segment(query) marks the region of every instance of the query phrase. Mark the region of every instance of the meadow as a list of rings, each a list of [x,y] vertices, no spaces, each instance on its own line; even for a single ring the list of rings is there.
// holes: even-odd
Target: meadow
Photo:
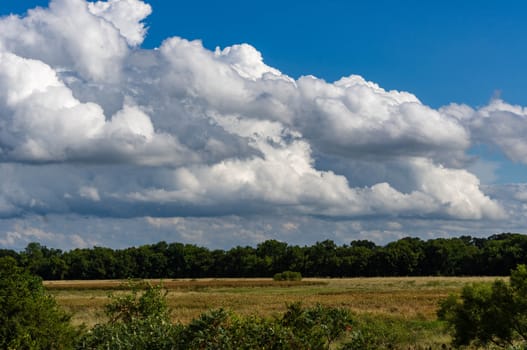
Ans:
[[[356,321],[355,326],[367,335],[382,338],[381,342],[387,347],[411,349],[439,348],[450,341],[448,333],[441,322],[437,321],[436,313],[439,302],[450,294],[459,292],[464,285],[477,282],[493,282],[495,277],[388,277],[386,278],[348,278],[336,279],[306,278],[301,281],[279,282],[264,278],[238,279],[191,279],[143,280],[155,284],[161,283],[167,292],[166,296],[172,312],[171,317],[174,322],[186,323],[209,309],[223,308],[242,315],[254,315],[271,317],[285,311],[288,303],[301,302],[307,307],[318,303],[328,306],[349,308],[354,314]],[[105,320],[103,308],[108,301],[108,293],[126,293],[128,286],[127,281],[119,280],[99,280],[97,281],[45,281],[44,285],[62,307],[73,314],[73,322],[90,327]]]

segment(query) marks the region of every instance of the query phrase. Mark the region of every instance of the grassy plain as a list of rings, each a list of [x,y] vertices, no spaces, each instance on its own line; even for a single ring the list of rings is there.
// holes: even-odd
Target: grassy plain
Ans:
[[[271,279],[247,279],[147,280],[153,284],[161,283],[168,290],[167,299],[175,322],[185,323],[212,308],[224,308],[243,315],[273,316],[286,311],[286,304],[299,301],[308,306],[318,303],[330,306],[349,308],[355,314],[357,327],[365,332],[384,337],[388,347],[411,349],[440,348],[442,344],[448,343],[449,337],[441,324],[436,319],[436,313],[439,301],[453,293],[459,293],[462,287],[469,283],[495,281],[495,277],[404,277],[400,278],[366,278],[316,279],[306,278],[299,282],[276,282]],[[126,281],[107,280],[103,281],[47,281],[43,284],[53,294],[60,305],[73,314],[73,321],[77,324],[85,324],[89,327],[104,320],[103,307],[108,301],[108,295],[110,291],[115,294],[124,292]]]

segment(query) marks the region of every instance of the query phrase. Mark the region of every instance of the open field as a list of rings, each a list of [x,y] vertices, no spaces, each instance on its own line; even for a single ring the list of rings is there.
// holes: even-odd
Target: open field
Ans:
[[[448,341],[448,337],[436,319],[437,303],[452,293],[458,293],[465,284],[477,282],[493,282],[495,277],[405,277],[403,278],[368,278],[316,279],[306,278],[299,282],[276,282],[271,279],[210,279],[188,280],[162,280],[161,282],[168,292],[167,297],[174,321],[186,323],[210,308],[225,308],[244,315],[256,314],[262,316],[271,316],[285,311],[287,303],[301,301],[305,306],[320,303],[325,305],[348,308],[355,313],[359,322],[375,323],[377,327],[386,327],[388,332],[400,328],[397,332],[407,332],[400,341],[424,346],[441,344]],[[108,292],[121,293],[126,281],[47,281],[43,284],[56,298],[59,304],[74,314],[73,321],[78,324],[84,323],[88,326],[104,321],[103,307],[108,301]],[[160,283],[160,280],[148,280],[152,284]]]

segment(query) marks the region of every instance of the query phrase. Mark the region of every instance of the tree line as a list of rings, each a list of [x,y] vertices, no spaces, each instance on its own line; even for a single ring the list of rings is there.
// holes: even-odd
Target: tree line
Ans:
[[[368,240],[356,240],[344,245],[337,245],[333,240],[325,240],[309,246],[290,245],[276,240],[266,240],[255,247],[239,246],[226,250],[217,249],[213,250],[192,244],[158,242],[154,244],[118,249],[99,247],[63,251],[32,242],[22,251],[0,249],[0,257],[11,256],[24,268],[46,280],[75,279],[167,278],[234,277],[270,277],[285,270],[299,272],[305,277],[361,277],[384,276],[445,276],[482,275],[505,276],[519,264],[527,264],[527,235],[515,233],[501,233],[485,238],[466,236],[425,240],[408,237],[380,246]]]

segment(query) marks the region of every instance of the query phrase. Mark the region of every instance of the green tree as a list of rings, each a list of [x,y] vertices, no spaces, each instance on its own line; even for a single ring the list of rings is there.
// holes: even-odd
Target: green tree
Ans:
[[[343,253],[341,258],[345,268],[343,276],[372,276],[375,274],[373,270],[373,260],[372,258],[378,248],[373,242],[362,240],[358,241],[352,241],[349,247],[346,248],[346,254]]]
[[[284,270],[288,269],[287,262],[286,263],[287,255],[287,250],[288,246],[287,243],[271,239],[272,240],[267,240],[257,245],[256,252],[257,256],[264,262],[264,275],[271,276]]]
[[[419,268],[424,255],[424,251],[423,242],[418,238],[413,238],[407,237],[389,244],[384,248],[389,258],[392,269],[392,274],[398,276],[414,276],[420,273]]]
[[[188,277],[196,278],[205,277],[209,276],[209,271],[214,265],[211,254],[209,249],[195,245],[190,244],[185,245],[184,256]]]
[[[423,275],[432,275],[455,276],[465,275],[488,274],[479,270],[480,251],[471,238],[467,236],[463,236],[459,238],[452,238],[448,239],[440,238],[427,241],[424,246],[424,251],[425,257],[421,269]]]
[[[226,252],[223,257],[221,262],[222,270],[220,276],[225,277],[243,277],[256,274],[260,276],[266,276],[268,273],[266,269],[267,265],[263,263],[263,259],[256,256],[255,248],[249,247],[245,247],[237,246]],[[248,262],[250,266],[247,265]]]
[[[517,264],[524,263],[527,259],[527,236],[519,234],[505,233],[490,236],[485,242],[483,246],[483,253],[485,258],[482,262],[487,274],[492,275],[507,275]]]
[[[175,278],[179,278],[184,277],[185,269],[185,261],[184,252],[185,248],[182,243],[170,243],[167,248],[166,252],[167,258],[167,277]]]
[[[64,260],[62,251],[58,249],[48,248],[47,247],[35,242],[30,242],[20,256],[21,264],[26,267],[29,271],[31,273],[39,276],[46,280],[63,279],[67,272],[67,264]]]
[[[506,283],[502,280],[497,280],[491,284],[474,284],[464,287],[461,294],[461,300],[455,296],[451,296],[442,302],[438,314],[439,318],[445,320],[453,332],[453,340],[455,345],[469,345],[470,343],[483,344],[493,343],[499,346],[510,346],[517,342],[527,346],[527,269],[525,265],[519,265],[515,270],[511,271],[510,283]]]
[[[65,259],[68,269],[68,271],[65,277],[67,279],[86,279],[90,278],[89,273],[90,264],[89,251],[88,249],[79,249],[77,248],[65,254]]]
[[[339,257],[337,255],[337,245],[331,240],[325,240],[321,242],[317,242],[312,246],[307,249],[307,253],[306,274],[310,276],[325,277],[330,277],[335,276],[338,272],[340,261]]]
[[[45,292],[41,279],[31,274],[26,270],[18,266],[13,258],[9,257],[0,258],[0,349],[71,349],[78,333],[70,324],[70,316],[60,309],[53,298]]]
[[[106,349],[127,350],[136,349],[167,350],[176,349],[177,340],[182,327],[170,323],[169,312],[166,300],[166,295],[160,286],[153,286],[149,284],[131,284],[132,292],[127,294],[115,296],[110,294],[111,302],[104,307],[109,320],[105,323],[97,325],[83,336],[77,344],[77,349]]]

